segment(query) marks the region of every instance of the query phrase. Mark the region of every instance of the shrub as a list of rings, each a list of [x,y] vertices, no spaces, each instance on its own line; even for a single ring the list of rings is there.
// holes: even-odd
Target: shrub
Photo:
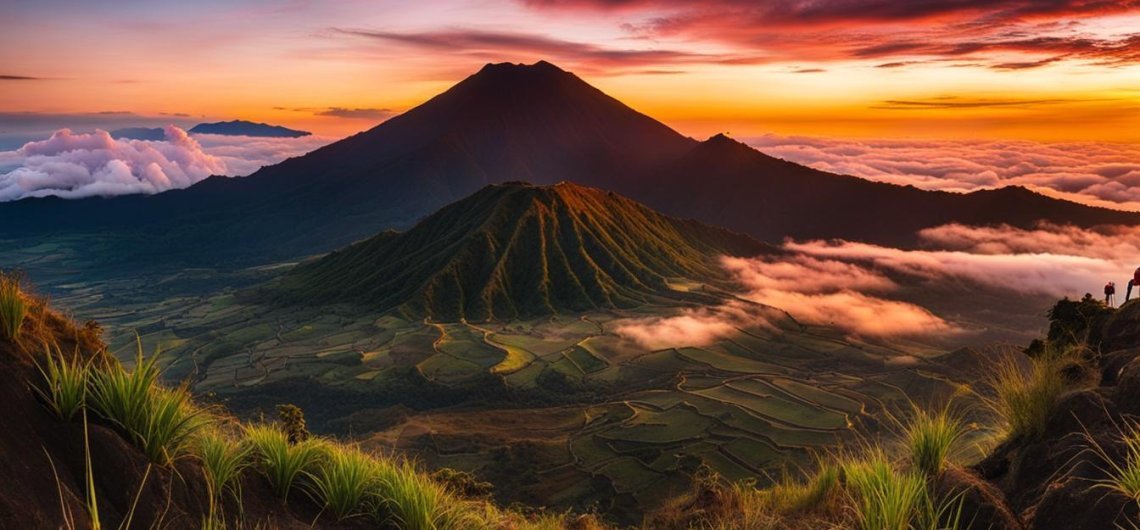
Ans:
[[[66,421],[72,419],[85,405],[88,381],[89,363],[82,361],[77,352],[69,358],[64,356],[58,347],[45,347],[45,361],[41,364],[37,361],[37,367],[44,379],[45,388],[36,388],[37,392],[59,418]]]
[[[276,406],[278,417],[284,431],[287,435],[290,443],[298,443],[306,440],[311,436],[307,429],[303,411],[300,407],[292,404],[280,404]]]
[[[28,310],[28,305],[20,289],[18,280],[10,275],[0,273],[0,337],[10,340],[19,338],[21,329]]]
[[[902,426],[902,437],[913,467],[928,476],[935,476],[945,468],[951,456],[957,451],[959,443],[966,434],[966,426],[960,417],[952,412],[948,406],[933,412],[914,405],[911,415]]]
[[[360,513],[363,505],[377,479],[374,473],[374,465],[372,459],[355,448],[336,444],[326,444],[324,460],[315,473],[306,472],[309,482],[309,488],[315,500],[339,519]]]
[[[210,420],[205,411],[194,406],[185,384],[172,390],[157,384],[160,372],[156,364],[157,355],[144,360],[140,343],[137,351],[135,368],[129,372],[117,361],[110,361],[102,368],[93,370],[90,376],[90,399],[92,407],[99,415],[117,425],[129,435],[143,450],[152,461],[162,464],[169,463],[186,452],[194,434],[209,424]]]
[[[252,425],[245,428],[245,439],[251,446],[257,467],[265,475],[276,495],[283,501],[287,499],[290,491],[302,472],[313,468],[320,460],[323,454],[320,442],[312,439],[295,444],[290,444],[286,433],[276,426],[268,425]]]

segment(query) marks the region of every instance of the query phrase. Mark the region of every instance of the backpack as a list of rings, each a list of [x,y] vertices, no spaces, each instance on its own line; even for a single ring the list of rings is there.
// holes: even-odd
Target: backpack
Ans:
[[[1134,285],[1140,285],[1140,267],[1138,267],[1134,273],[1134,276],[1133,281]]]

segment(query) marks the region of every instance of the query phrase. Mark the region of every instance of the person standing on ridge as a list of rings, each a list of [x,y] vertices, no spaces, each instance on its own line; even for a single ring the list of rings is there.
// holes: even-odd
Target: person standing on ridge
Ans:
[[[1140,267],[1138,267],[1134,273],[1133,279],[1129,281],[1127,286],[1125,303],[1129,302],[1133,287],[1140,287]]]
[[[1108,307],[1114,307],[1115,283],[1113,282],[1109,282],[1104,286],[1105,302]]]

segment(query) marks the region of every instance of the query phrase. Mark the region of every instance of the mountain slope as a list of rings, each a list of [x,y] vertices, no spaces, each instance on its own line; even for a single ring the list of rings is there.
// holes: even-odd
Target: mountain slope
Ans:
[[[594,88],[576,76],[543,61],[533,65],[491,64],[436,97],[374,128],[239,179],[212,177],[189,188],[147,197],[136,196],[70,201],[48,198],[0,204],[0,223],[10,235],[65,231],[112,231],[139,234],[143,247],[123,248],[123,252],[190,260],[255,262],[329,251],[387,228],[409,226],[421,217],[488,184],[516,180],[550,184],[569,179],[620,191],[641,187],[631,180],[675,159],[696,143]]]
[[[388,228],[406,228],[425,215],[488,184],[519,180],[548,185],[565,180],[616,191],[669,214],[689,217],[743,231],[762,239],[840,237],[884,244],[915,244],[915,230],[949,222],[973,224],[1005,223],[1026,228],[1041,219],[1084,226],[1100,224],[1140,224],[1140,214],[1119,212],[1047,198],[1019,188],[963,194],[927,191],[832,174],[775,159],[721,136],[701,144],[626,106],[577,77],[544,61],[533,65],[491,64],[430,100],[372,129],[241,178],[212,177],[187,189],[157,195],[78,200],[30,199],[0,204],[0,236],[37,238],[75,233],[113,239],[107,247],[78,248],[75,252],[123,263],[228,266],[255,264],[326,252]]]
[[[720,134],[702,142],[658,174],[658,185],[637,198],[668,214],[686,216],[747,233],[762,240],[777,241],[789,236],[797,238],[839,238],[905,246],[915,244],[918,230],[949,223],[976,225],[1006,224],[1030,229],[1040,221],[1084,226],[1140,223],[1140,214],[1090,207],[1037,194],[1019,186],[963,194],[922,190],[914,187],[875,182],[850,176],[831,174],[772,157]]]
[[[757,255],[770,249],[748,237],[693,221],[670,218],[614,193],[567,183],[538,188],[521,182],[490,186],[431,215],[406,233],[384,233],[296,269],[277,286],[284,297],[309,303],[352,302],[383,310],[399,307],[439,320],[504,318],[637,305],[661,297],[680,298],[686,295],[670,289],[666,280],[680,277],[726,284],[729,279],[717,263],[718,255]]]

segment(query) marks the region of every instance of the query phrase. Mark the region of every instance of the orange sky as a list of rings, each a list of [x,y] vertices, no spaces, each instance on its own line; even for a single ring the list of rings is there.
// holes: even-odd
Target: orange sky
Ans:
[[[97,6],[87,2],[13,0],[0,7],[0,133],[10,132],[50,114],[65,125],[73,116],[113,111],[190,124],[202,119],[248,119],[292,126],[335,137],[363,130],[438,93],[488,62],[548,60],[575,72],[608,93],[690,135],[701,137],[724,131],[740,137],[769,133],[851,137],[1009,138],[1140,142],[1140,6],[1135,0],[1042,2],[1014,1],[899,2],[891,0],[844,0],[825,2],[716,0],[711,2],[568,0],[405,2],[348,1],[332,3],[269,0],[185,2],[129,1]]]

